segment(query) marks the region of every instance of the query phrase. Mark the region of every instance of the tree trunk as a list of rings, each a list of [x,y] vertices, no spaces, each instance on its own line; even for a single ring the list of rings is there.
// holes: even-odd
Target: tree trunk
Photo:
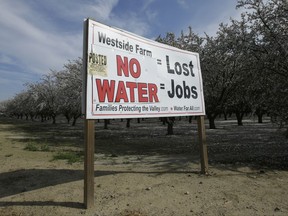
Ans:
[[[73,117],[72,127],[73,126],[77,125],[76,124],[76,120],[77,122],[78,117]]]
[[[208,114],[207,116],[209,120],[209,128],[212,129],[216,129],[215,120],[217,115],[216,114],[212,115],[214,114]]]
[[[174,134],[173,129],[173,127],[175,119],[174,117],[168,117],[170,118],[166,118],[167,124],[167,135],[173,135]]]
[[[215,120],[215,118],[209,118],[209,128],[212,129],[216,129]]]
[[[65,116],[68,124],[70,123],[71,117],[67,114],[63,115]]]
[[[257,115],[258,119],[258,123],[263,123],[263,114],[262,113]]]
[[[81,116],[81,113],[77,114],[74,114],[73,117],[73,121],[72,126],[75,126],[76,124],[77,119]]]
[[[128,128],[130,128],[130,123],[131,119],[127,119],[126,126]]]
[[[108,119],[104,119],[104,129],[108,129],[108,125],[109,121]]]
[[[261,108],[257,108],[255,114],[257,115],[258,119],[258,123],[263,123],[263,118],[264,112]]]
[[[44,115],[41,114],[41,122],[44,122]]]
[[[224,116],[224,120],[225,120],[229,119],[227,117],[227,112],[225,111],[223,112]]]
[[[244,114],[245,113],[242,113],[238,111],[234,114],[236,114],[237,122],[238,126],[243,126],[243,122],[242,122]]]
[[[53,120],[52,123],[52,124],[56,124],[56,116],[54,115],[52,116],[51,116]]]

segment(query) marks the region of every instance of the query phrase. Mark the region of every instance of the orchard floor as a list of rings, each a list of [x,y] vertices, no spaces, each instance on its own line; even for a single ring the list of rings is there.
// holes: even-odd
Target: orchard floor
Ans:
[[[63,122],[54,125],[47,123],[1,118],[0,126],[0,216],[7,216],[49,216],[81,215],[96,216],[156,216],[209,215],[213,216],[250,215],[288,215],[288,142],[283,133],[277,126],[270,123],[268,117],[262,125],[252,118],[244,120],[244,126],[239,127],[233,119],[215,121],[218,129],[212,130],[206,129],[209,160],[209,175],[200,175],[199,154],[197,131],[195,119],[190,125],[185,117],[180,121],[176,120],[174,128],[174,135],[166,136],[166,127],[157,119],[146,119],[140,123],[133,119],[130,128],[125,127],[125,121],[111,120],[107,130],[103,129],[103,122],[96,122],[95,169],[95,194],[94,207],[86,210],[83,205],[83,160],[73,163],[69,163],[65,160],[52,160],[60,152],[76,152],[81,154],[83,150],[83,123],[79,122],[75,127],[69,126]],[[28,146],[38,147],[38,151],[27,151]]]

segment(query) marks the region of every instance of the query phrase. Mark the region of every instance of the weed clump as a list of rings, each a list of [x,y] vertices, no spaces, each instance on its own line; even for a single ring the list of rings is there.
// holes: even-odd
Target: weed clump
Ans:
[[[33,151],[39,151],[39,147],[34,143],[29,142],[24,149],[24,150]]]
[[[38,151],[49,152],[50,150],[50,149],[49,145],[45,143],[43,144],[35,142],[31,142],[31,141],[25,146],[24,150],[31,151]]]
[[[83,160],[83,152],[76,152],[72,151],[68,151],[66,152],[59,152],[55,155],[53,157],[52,161],[57,160],[67,160],[68,163],[71,164],[78,162],[84,161]]]

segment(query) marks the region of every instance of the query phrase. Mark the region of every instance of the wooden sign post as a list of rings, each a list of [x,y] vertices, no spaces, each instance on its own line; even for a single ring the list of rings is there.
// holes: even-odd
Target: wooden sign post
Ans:
[[[95,134],[94,130],[95,130],[94,124],[94,120],[85,120],[85,129],[84,127],[85,133],[85,149],[84,170],[84,204],[87,209],[93,207],[94,205],[94,156]]]
[[[199,116],[197,117],[198,129],[199,143],[201,166],[201,173],[203,174],[207,174],[208,172],[208,156],[207,149],[206,138],[205,127],[204,116]]]

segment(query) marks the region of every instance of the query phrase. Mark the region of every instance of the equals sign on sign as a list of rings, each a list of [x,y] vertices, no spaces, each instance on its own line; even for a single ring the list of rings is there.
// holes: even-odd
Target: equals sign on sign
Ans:
[[[162,65],[161,59],[157,59],[157,63],[158,65]]]
[[[161,83],[160,84],[160,89],[165,89],[165,84]]]

